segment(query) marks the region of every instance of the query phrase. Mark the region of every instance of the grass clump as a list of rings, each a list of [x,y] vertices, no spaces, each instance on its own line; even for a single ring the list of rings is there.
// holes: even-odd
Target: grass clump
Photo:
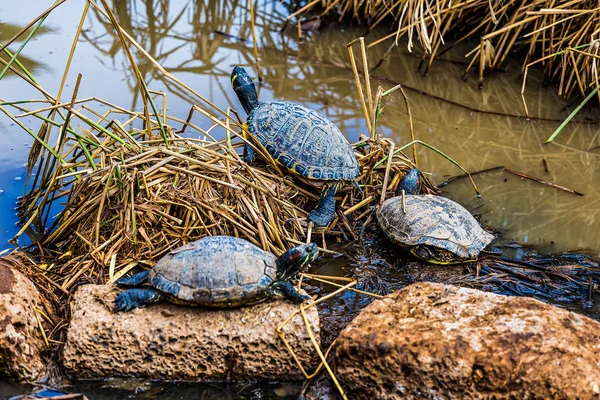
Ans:
[[[395,22],[392,33],[369,44],[369,47],[392,40],[389,51],[398,44],[401,38],[406,39],[408,50],[412,51],[418,43],[423,52],[423,60],[428,69],[434,59],[458,43],[479,38],[479,44],[464,56],[472,59],[466,71],[477,69],[481,86],[486,71],[500,68],[510,53],[519,51],[523,58],[522,71],[525,85],[528,68],[533,65],[542,65],[546,82],[558,82],[560,94],[569,97],[579,92],[583,97],[599,85],[597,67],[600,56],[600,41],[598,37],[598,2],[591,0],[574,1],[570,0],[499,1],[473,0],[452,1],[448,0],[400,0],[392,3],[382,0],[359,2],[344,0],[311,1],[291,16],[299,15],[312,8],[324,7],[323,14],[336,12],[342,18],[354,18],[367,23],[371,29],[392,18]]]
[[[90,163],[83,150],[84,145],[73,137],[66,137],[65,142],[70,144],[61,155],[65,162],[55,164],[44,174],[51,177],[42,185],[37,185],[22,199],[23,219],[31,222],[39,234],[39,244],[56,257],[65,257],[55,281],[68,291],[83,275],[98,282],[113,281],[137,266],[149,266],[169,251],[186,243],[208,235],[231,235],[244,238],[277,255],[310,236],[307,212],[318,203],[319,190],[295,180],[266,160],[250,165],[239,159],[238,148],[244,143],[240,140],[195,139],[180,137],[171,126],[165,125],[170,134],[166,145],[159,133],[150,138],[146,130],[128,130],[125,144],[108,136],[99,142],[92,155],[97,160],[95,169]],[[353,238],[357,227],[371,215],[370,210],[382,192],[393,192],[400,179],[412,164],[402,153],[396,151],[388,164],[379,162],[389,156],[391,143],[387,141],[365,138],[353,146],[363,172],[359,180],[362,193],[350,185],[341,190],[338,199],[338,217],[329,228],[319,228],[314,232],[346,238]],[[51,226],[45,224],[53,210],[51,203],[64,201],[64,209],[54,216]],[[38,158],[48,157],[47,150],[41,149]],[[114,131],[126,128],[113,122]],[[105,119],[97,121],[98,125],[112,123]],[[231,135],[236,137],[240,134],[231,126]],[[65,154],[78,154],[78,158],[69,158]],[[88,126],[91,136],[96,132],[92,126]]]

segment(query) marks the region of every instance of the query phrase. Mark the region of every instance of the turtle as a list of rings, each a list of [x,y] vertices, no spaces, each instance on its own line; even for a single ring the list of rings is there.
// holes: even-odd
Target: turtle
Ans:
[[[335,217],[335,193],[344,181],[356,181],[359,175],[359,166],[353,148],[338,128],[332,122],[316,111],[297,103],[286,101],[269,101],[259,102],[257,92],[254,83],[243,67],[235,66],[231,74],[231,85],[248,116],[243,126],[244,135],[259,143],[280,164],[309,184],[321,188],[320,202],[316,208],[310,212],[309,219],[317,226],[328,226]],[[256,155],[251,146],[246,143],[243,154],[243,161],[252,162]]]
[[[402,196],[393,197],[385,201],[376,211],[377,221],[385,236],[393,242],[403,247],[409,248],[410,252],[417,257],[428,262],[438,264],[451,264],[475,261],[483,249],[493,240],[494,236],[483,229],[472,215],[461,205],[449,199],[434,195],[404,195],[406,208],[402,209]]]
[[[213,308],[230,308],[260,303],[270,298],[284,297],[295,303],[300,303],[311,298],[299,293],[291,283],[296,275],[318,257],[318,247],[313,243],[304,244],[290,249],[278,258],[274,255],[243,239],[230,236],[209,236],[187,244],[172,251],[159,260],[154,268],[115,281],[120,286],[138,286],[146,282],[151,287],[145,288],[133,288],[119,293],[114,302],[114,311],[126,311],[143,306],[165,299],[175,304],[195,305]]]

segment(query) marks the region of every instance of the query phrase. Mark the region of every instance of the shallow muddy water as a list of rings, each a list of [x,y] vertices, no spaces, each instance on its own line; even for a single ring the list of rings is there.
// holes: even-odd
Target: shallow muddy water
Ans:
[[[584,193],[579,196],[498,170],[476,176],[475,180],[482,194],[478,199],[467,179],[459,179],[443,187],[444,194],[458,201],[480,217],[484,225],[501,232],[505,240],[528,245],[540,245],[547,251],[581,250],[596,256],[600,255],[600,193],[597,189],[600,169],[600,126],[598,109],[585,109],[577,119],[586,123],[569,125],[552,144],[543,144],[570,111],[564,108],[568,101],[558,97],[554,88],[541,88],[539,71],[530,71],[525,96],[532,120],[525,119],[521,97],[520,64],[509,59],[502,71],[488,75],[480,91],[474,72],[461,79],[469,60],[462,57],[471,47],[465,45],[437,59],[426,76],[418,70],[420,57],[400,47],[390,55],[371,76],[373,90],[402,83],[410,100],[416,137],[443,151],[471,172],[502,166]],[[234,65],[252,66],[253,58],[248,3],[235,0],[210,0],[202,2],[179,0],[155,2],[157,8],[147,7],[153,2],[114,0],[114,9],[121,23],[151,55],[169,71],[223,109],[233,107],[242,110],[229,85],[229,74]],[[345,44],[365,32],[364,28],[332,25],[308,34],[299,43],[294,26],[279,33],[289,9],[279,3],[260,1],[257,8],[257,28],[263,83],[260,87],[260,98],[298,101],[327,115],[353,141],[367,132]],[[119,42],[99,15],[90,10],[74,58],[63,99],[70,99],[77,72],[83,75],[78,98],[94,96],[127,108],[141,109],[139,96],[134,91],[135,85]],[[34,39],[24,48],[22,61],[46,90],[56,94],[83,6],[82,2],[68,1],[52,13]],[[0,155],[0,250],[11,247],[8,242],[19,230],[14,209],[25,184],[25,166],[32,138],[2,113],[0,117],[1,150]],[[48,6],[48,1],[29,0],[26,7],[17,2],[0,3],[0,41],[5,41]],[[400,91],[387,98],[379,125],[381,133],[401,145],[410,141],[408,118]],[[189,99],[174,89],[139,53],[133,52],[150,88],[168,93],[168,113],[181,118],[187,118]],[[463,172],[432,151],[418,147],[418,165],[437,184]],[[36,90],[14,75],[7,75],[0,83],[0,101],[40,98]],[[386,51],[388,43],[369,49],[369,63],[373,67]],[[239,392],[252,399],[252,389],[280,398],[275,388],[247,388]],[[32,116],[21,120],[35,132],[41,125]],[[388,32],[382,29],[366,35],[367,44]],[[344,262],[336,261],[321,269],[334,274]],[[114,398],[94,389],[89,399]],[[353,309],[355,298],[348,294],[347,306]]]

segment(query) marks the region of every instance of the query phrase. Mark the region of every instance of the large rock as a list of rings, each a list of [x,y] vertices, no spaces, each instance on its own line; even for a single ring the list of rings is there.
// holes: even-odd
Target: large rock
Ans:
[[[0,262],[0,378],[31,381],[42,377],[46,372],[45,364],[40,356],[40,352],[45,346],[38,324],[35,308],[42,309],[40,294],[29,279],[12,267],[11,257],[1,257]]]
[[[86,285],[79,288],[74,297],[71,321],[64,353],[65,372],[72,377],[93,379],[120,376],[133,376],[157,379],[213,380],[236,379],[264,379],[289,380],[302,378],[302,374],[276,332],[276,327],[299,307],[286,301],[269,302],[253,306],[229,310],[212,310],[161,303],[123,313],[115,313],[111,311],[113,301],[118,291],[115,287],[106,285]],[[286,337],[300,360],[309,368],[314,368],[318,361],[301,316],[297,315],[284,329]],[[311,307],[306,314],[315,336],[319,341],[319,320],[316,307]]]
[[[471,289],[431,283],[419,283],[407,287],[371,304],[340,334],[336,349],[337,375],[353,398],[402,399],[433,398],[438,399],[461,398],[527,399],[566,398],[588,399],[600,397],[600,324],[586,317],[528,298],[507,297]]]

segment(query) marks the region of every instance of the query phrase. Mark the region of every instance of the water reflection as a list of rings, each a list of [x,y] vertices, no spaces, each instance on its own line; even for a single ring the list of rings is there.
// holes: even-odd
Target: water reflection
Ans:
[[[27,51],[23,51],[19,56],[18,60],[28,71],[34,74],[47,66],[44,63],[27,56]],[[0,21],[0,43],[4,43],[10,39],[24,27],[17,25]],[[36,32],[36,38],[44,35],[52,31],[52,29],[41,26]],[[18,46],[11,46],[16,50],[22,44],[22,40],[30,33],[27,31],[14,42]],[[3,50],[0,54],[0,58],[7,62],[11,59]],[[9,70],[6,76],[8,78],[15,77],[15,74]],[[3,62],[0,71],[5,68]]]
[[[506,238],[528,244],[549,244],[550,250],[585,249],[598,256],[600,249],[597,216],[600,206],[600,197],[596,188],[598,182],[600,127],[599,123],[585,123],[568,126],[554,144],[543,143],[570,111],[564,109],[566,101],[559,100],[553,90],[539,87],[539,76],[533,74],[525,91],[530,112],[538,118],[532,121],[517,117],[524,114],[521,100],[518,65],[510,62],[505,71],[488,77],[483,90],[479,90],[475,84],[459,80],[465,65],[456,62],[454,53],[449,53],[445,60],[439,60],[425,77],[416,72],[420,59],[410,54],[395,55],[384,63],[372,76],[372,85],[388,88],[398,83],[403,83],[409,96],[417,137],[445,151],[471,172],[502,165],[587,194],[581,197],[510,175],[499,173],[478,176],[477,181],[483,196],[479,201],[467,181],[453,184],[443,188],[448,195],[464,204],[483,205],[483,223],[502,232]],[[332,91],[323,96],[323,108],[343,110],[343,115],[330,112],[352,139],[367,130],[357,118],[360,112],[343,38],[349,32],[328,32],[300,45],[298,55],[311,54],[310,58],[300,66],[309,94],[303,96],[302,83],[281,92],[282,97],[316,102],[315,96],[322,96],[319,83],[323,80]],[[385,101],[385,109],[380,120],[381,132],[401,144],[410,141],[408,120],[403,100],[399,95]],[[420,167],[433,173],[432,180],[438,184],[450,176],[461,174],[460,170],[433,152],[421,148],[418,153]],[[577,118],[582,121],[598,120],[597,108],[585,109]],[[383,49],[374,48],[369,55],[371,66],[381,55]]]

